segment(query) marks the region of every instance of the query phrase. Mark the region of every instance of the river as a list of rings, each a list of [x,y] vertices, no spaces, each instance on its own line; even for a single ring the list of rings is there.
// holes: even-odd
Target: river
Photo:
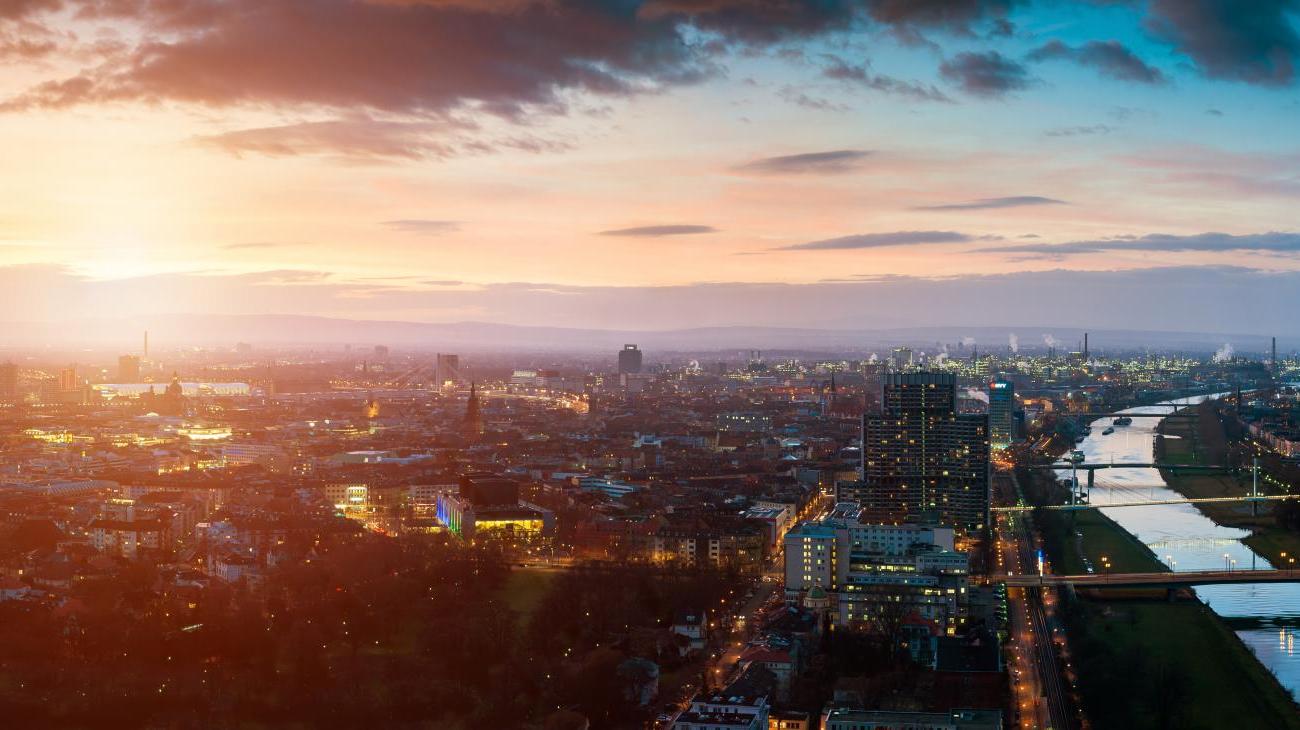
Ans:
[[[1102,509],[1105,514],[1150,547],[1165,562],[1177,570],[1241,569],[1270,569],[1274,565],[1239,541],[1250,531],[1220,526],[1190,504]],[[1258,620],[1261,627],[1235,631],[1288,690],[1300,697],[1300,591],[1300,584],[1273,583],[1206,586],[1195,589],[1200,598],[1223,618]],[[1135,418],[1131,426],[1116,426],[1112,435],[1101,435],[1112,419],[1094,420],[1092,433],[1076,448],[1084,452],[1087,462],[1151,462],[1158,418]],[[1099,505],[1148,499],[1176,499],[1180,496],[1167,486],[1157,469],[1117,469],[1098,471],[1090,502]],[[1125,413],[1162,413],[1171,409],[1147,406],[1128,409]],[[1201,396],[1168,403],[1195,404],[1209,396]]]

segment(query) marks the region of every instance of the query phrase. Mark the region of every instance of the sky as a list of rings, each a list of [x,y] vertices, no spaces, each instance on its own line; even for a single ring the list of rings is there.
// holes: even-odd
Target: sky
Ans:
[[[0,287],[7,321],[43,322],[167,313],[288,314],[427,322],[486,321],[515,324],[647,329],[732,325],[847,327],[983,324],[1300,333],[1300,81],[1300,0],[644,0],[0,0]]]

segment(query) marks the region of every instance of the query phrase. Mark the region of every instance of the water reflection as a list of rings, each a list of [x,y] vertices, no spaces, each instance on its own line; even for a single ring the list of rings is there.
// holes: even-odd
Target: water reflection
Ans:
[[[1271,569],[1273,564],[1240,542],[1250,531],[1219,526],[1193,506],[1187,504],[1102,509],[1105,514],[1147,544],[1164,561],[1178,570],[1250,569]],[[1199,587],[1196,593],[1222,617],[1259,620],[1264,626],[1236,632],[1286,687],[1300,694],[1300,655],[1296,651],[1296,627],[1268,626],[1271,621],[1300,619],[1300,584],[1238,584]],[[1149,463],[1153,461],[1154,437],[1158,418],[1135,418],[1130,426],[1116,426],[1113,434],[1102,435],[1111,419],[1094,421],[1092,434],[1078,446],[1089,463]],[[1180,495],[1167,487],[1157,469],[1099,469],[1091,496],[1091,503],[1101,505],[1152,499],[1177,499]],[[1131,408],[1124,413],[1166,413],[1171,409],[1157,406]],[[1175,401],[1181,404],[1198,404],[1205,396]]]

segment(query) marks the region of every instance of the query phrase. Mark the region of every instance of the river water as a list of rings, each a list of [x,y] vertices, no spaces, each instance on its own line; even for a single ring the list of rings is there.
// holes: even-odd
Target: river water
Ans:
[[[1190,504],[1102,509],[1105,514],[1149,546],[1165,562],[1177,570],[1245,569],[1272,569],[1271,556],[1258,555],[1239,541],[1251,533],[1245,530],[1219,526]],[[1287,689],[1300,696],[1300,605],[1300,584],[1272,583],[1197,587],[1196,592],[1221,617],[1259,620],[1261,628],[1242,629],[1236,632]],[[1101,435],[1112,419],[1107,418],[1092,422],[1092,434],[1076,448],[1084,452],[1087,462],[1152,462],[1157,418],[1135,418],[1131,426],[1116,426],[1113,435]],[[1180,499],[1155,469],[1098,470],[1090,501],[1097,505],[1153,499]],[[1124,413],[1165,413],[1172,409],[1151,406],[1131,408]],[[1207,396],[1169,402],[1195,405]]]

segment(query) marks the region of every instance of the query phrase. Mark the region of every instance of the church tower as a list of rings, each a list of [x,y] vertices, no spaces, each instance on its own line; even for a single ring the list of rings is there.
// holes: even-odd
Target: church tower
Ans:
[[[463,425],[463,434],[466,439],[475,443],[483,433],[484,429],[479,400],[476,389],[476,384],[472,383],[465,414]]]

